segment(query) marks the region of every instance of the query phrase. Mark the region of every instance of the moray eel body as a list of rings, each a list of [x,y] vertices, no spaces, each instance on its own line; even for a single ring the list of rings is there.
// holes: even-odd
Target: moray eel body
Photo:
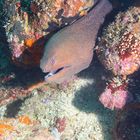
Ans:
[[[71,25],[64,28],[52,36],[52,38],[46,43],[44,54],[40,62],[40,67],[44,73],[50,72],[49,73],[49,74],[45,76],[45,80],[50,83],[50,82],[59,83],[59,84],[64,82],[68,80],[74,75],[85,69],[90,65],[93,55],[93,51],[98,31],[100,27],[104,21],[106,15],[112,10],[112,6],[109,2],[108,0],[97,0],[97,3],[95,3],[93,9],[85,16],[75,22]]]

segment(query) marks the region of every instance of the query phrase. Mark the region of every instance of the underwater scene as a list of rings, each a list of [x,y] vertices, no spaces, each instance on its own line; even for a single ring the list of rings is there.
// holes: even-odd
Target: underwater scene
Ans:
[[[0,140],[140,140],[140,0],[0,0]]]

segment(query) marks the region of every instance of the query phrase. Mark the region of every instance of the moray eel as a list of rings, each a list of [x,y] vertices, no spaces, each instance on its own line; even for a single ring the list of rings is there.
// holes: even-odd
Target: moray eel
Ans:
[[[93,51],[98,31],[100,27],[103,23],[106,15],[112,10],[112,6],[108,0],[96,0],[96,1],[93,8],[91,9],[89,13],[72,24],[66,27],[59,31],[51,37],[49,41],[46,43],[44,53],[42,58],[40,62],[40,67],[44,73],[49,73],[45,76],[45,80],[49,83],[53,83],[51,82],[57,83],[59,84],[69,80],[72,77],[76,74],[85,69],[90,65],[93,55]]]

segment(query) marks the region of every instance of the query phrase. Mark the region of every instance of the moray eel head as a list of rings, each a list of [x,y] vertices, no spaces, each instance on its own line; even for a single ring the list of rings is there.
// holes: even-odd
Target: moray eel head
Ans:
[[[40,63],[40,67],[45,74],[46,72],[45,81],[51,83],[53,82],[58,83],[62,83],[68,79],[68,78],[72,73],[70,72],[72,67],[70,60],[66,55],[67,58],[65,58],[65,56],[63,52],[60,52],[60,54],[58,48],[57,51],[53,52],[49,52],[47,56],[44,55],[41,60]]]

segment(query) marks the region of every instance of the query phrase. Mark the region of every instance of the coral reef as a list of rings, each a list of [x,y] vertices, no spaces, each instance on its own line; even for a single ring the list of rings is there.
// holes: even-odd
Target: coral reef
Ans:
[[[13,62],[17,65],[22,67],[26,66],[26,68],[37,66],[39,65],[40,60],[43,51],[44,45],[47,41],[47,35],[52,32],[57,30],[61,27],[65,26],[65,24],[68,24],[74,21],[74,19],[70,19],[69,21],[63,21],[64,18],[73,17],[77,15],[81,11],[86,10],[93,5],[93,1],[91,0],[87,1],[83,1],[79,0],[78,1],[68,0],[65,2],[61,0],[53,1],[55,0],[50,0],[46,2],[45,0],[28,0],[30,1],[25,0],[21,1],[13,0],[7,0],[4,4],[4,10],[6,14],[6,22],[5,27],[9,44],[11,49]],[[58,12],[62,10],[64,12]]]
[[[83,72],[83,75],[80,73],[78,78],[73,81],[66,87],[61,88],[57,85],[44,85],[44,75],[38,67],[43,53],[44,47],[51,35],[62,27],[72,23],[78,18],[83,15],[87,15],[77,21],[88,17],[87,10],[95,3],[91,0],[8,0],[0,0],[0,9],[4,3],[4,12],[0,13],[0,17],[4,15],[6,20],[4,26],[6,30],[6,34],[9,42],[11,53],[6,54],[4,49],[8,47],[8,43],[3,39],[0,42],[0,112],[0,139],[3,140],[73,140],[113,140],[111,139],[118,140],[139,139],[139,117],[140,119],[139,110],[140,106],[139,103],[125,107],[125,104],[132,100],[130,87],[130,83],[137,87],[136,93],[139,97],[139,75],[135,84],[131,79],[126,79],[126,76],[131,74],[138,70],[140,64],[139,29],[140,25],[139,16],[139,7],[131,7],[126,11],[118,14],[114,22],[109,25],[104,31],[102,36],[99,41],[96,51],[101,61],[107,69],[112,70],[114,75],[109,74],[100,66],[99,62],[94,61],[96,64]],[[15,73],[11,73],[3,77],[4,72],[10,65],[10,59],[10,55],[15,65]],[[49,76],[56,74],[62,70],[63,72],[64,67],[56,67],[53,69],[49,69]],[[104,7],[100,11],[96,10],[98,16],[94,19],[97,23],[99,17],[98,15],[104,13]],[[115,138],[112,138],[115,117],[114,112],[116,113],[116,125],[114,131]],[[54,66],[57,59],[53,58],[49,62]],[[85,51],[84,50],[75,57],[84,56]],[[94,35],[88,34],[94,42],[93,36],[95,37],[96,31]],[[110,77],[112,78],[108,83],[105,89],[105,84]],[[110,109],[103,108],[103,106],[99,103],[98,98],[105,107]],[[16,104],[15,100],[19,99],[20,97],[19,104]],[[120,111],[111,111],[114,109],[123,109]],[[32,69],[23,69],[20,67],[27,68],[36,67]],[[61,55],[68,54],[64,50]],[[77,41],[79,45],[82,38],[81,38]],[[78,24],[76,29],[81,28]],[[85,36],[83,40],[86,45]],[[88,25],[92,23],[86,21]],[[77,58],[78,62],[74,61],[77,65],[79,61]],[[0,24],[3,24],[0,18]],[[73,26],[76,22],[75,23],[66,28]],[[37,81],[36,85],[32,84]],[[31,83],[31,87],[27,84]],[[98,97],[100,93],[102,93],[100,97]],[[116,78],[112,76],[117,75]],[[96,25],[94,26],[97,31]],[[85,34],[84,28],[82,27],[83,30]],[[27,89],[23,88],[27,86]]]
[[[126,11],[124,12],[120,12],[116,17],[115,21],[108,26],[104,31],[103,34],[99,40],[100,40],[98,46],[97,51],[96,51],[99,57],[99,58],[106,68],[110,70],[116,75],[121,75],[126,76],[132,74],[139,69],[140,63],[140,39],[139,32],[140,22],[139,17],[140,11],[140,7],[133,7],[135,6],[131,7]]]
[[[0,94],[4,96],[0,96],[0,105],[8,104],[20,98],[26,97],[26,96],[31,94],[33,92],[29,92],[37,86],[33,84],[41,85],[46,84],[42,81],[44,80],[41,76],[41,71],[36,69],[39,65],[45,43],[46,43],[50,35],[53,32],[64,26],[73,22],[81,16],[81,12],[86,12],[93,4],[93,0],[79,1],[68,0],[65,4],[65,2],[61,0],[54,1],[54,0],[47,1],[25,0],[21,1],[13,0],[15,1],[9,0],[5,1],[1,0],[0,7],[4,10],[0,12],[1,19],[0,17],[0,23],[3,29],[2,33],[5,33],[3,26],[5,27],[6,32],[5,39],[4,38],[0,42],[1,45],[0,50]],[[75,13],[70,14],[76,6]],[[17,66],[19,66],[19,68],[12,65],[13,63]],[[9,47],[11,51],[6,51]],[[29,72],[28,68],[33,68]],[[22,68],[27,68],[26,71]],[[12,68],[12,73],[10,72]],[[41,84],[37,83],[41,82]],[[8,44],[7,42],[8,38]],[[1,38],[1,33],[0,35]],[[7,39],[6,38],[7,34]]]
[[[112,82],[107,86],[105,90],[102,94],[100,98],[100,100],[103,104],[105,107],[112,108],[116,107],[117,108],[123,108],[129,98],[130,94],[129,92],[128,94],[127,86],[129,84],[128,75],[130,75],[139,70],[140,64],[140,36],[139,31],[140,23],[139,16],[140,12],[140,8],[137,4],[137,6],[135,6],[134,5],[122,12],[119,12],[115,18],[115,21],[114,21],[107,26],[103,31],[101,37],[99,37],[96,50],[98,57],[101,62],[106,68],[107,69],[111,71],[115,77],[119,77],[120,84],[122,88],[120,89],[116,83],[115,84],[115,92],[114,89],[114,85],[112,89]],[[123,86],[125,82],[127,85]],[[114,81],[114,78],[111,80]]]

